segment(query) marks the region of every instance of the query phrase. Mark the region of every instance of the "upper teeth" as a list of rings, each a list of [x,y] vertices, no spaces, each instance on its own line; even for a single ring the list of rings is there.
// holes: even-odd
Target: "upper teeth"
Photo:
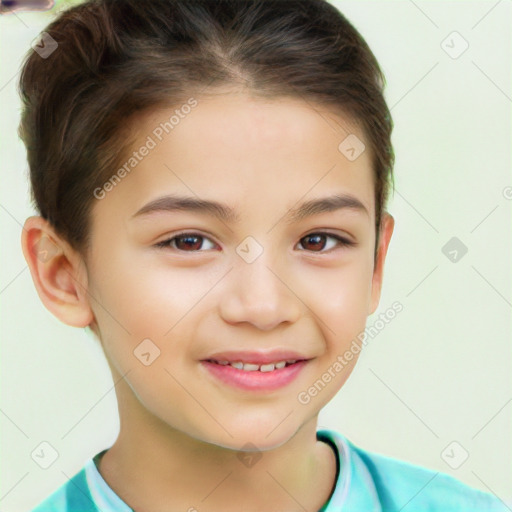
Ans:
[[[235,368],[240,370],[249,371],[255,371],[268,372],[272,371],[276,369],[280,369],[285,367],[287,363],[292,364],[296,362],[296,360],[286,360],[273,363],[264,364],[260,365],[251,363],[236,362],[222,361],[215,361],[221,365],[230,365]]]

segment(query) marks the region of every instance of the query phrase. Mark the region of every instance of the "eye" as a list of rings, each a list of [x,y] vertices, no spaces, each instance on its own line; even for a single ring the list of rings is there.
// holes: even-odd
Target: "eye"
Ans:
[[[333,246],[340,245],[338,246],[344,247],[355,246],[356,243],[336,235],[322,232],[312,233],[302,238],[300,242],[303,245],[315,248],[324,248],[330,244],[325,242],[325,239],[331,239],[335,241],[327,251],[321,251],[313,250],[309,252],[330,252]],[[307,241],[304,245],[303,241]]]
[[[203,240],[209,240],[208,238],[199,234],[195,233],[181,233],[171,238],[167,239],[155,244],[155,247],[162,248],[169,248],[184,252],[203,252],[198,250],[203,244]]]
[[[318,233],[312,233],[302,238],[299,243],[306,247],[309,252],[328,252],[337,245],[342,247],[355,246],[356,243],[336,235],[319,231]],[[162,248],[169,248],[184,252],[204,252],[200,250],[205,240],[209,240],[212,246],[206,249],[214,248],[214,245],[209,238],[197,233],[190,233],[184,232],[155,244],[155,247]],[[321,250],[330,245],[325,242],[325,239],[335,240],[327,250]],[[320,250],[314,250],[319,248]]]

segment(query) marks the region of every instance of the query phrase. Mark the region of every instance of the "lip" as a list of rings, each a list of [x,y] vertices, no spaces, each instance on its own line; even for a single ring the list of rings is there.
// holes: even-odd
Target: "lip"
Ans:
[[[293,360],[309,360],[310,358],[293,351],[281,349],[275,349],[270,351],[227,351],[215,353],[202,360],[205,361],[212,360],[221,361],[251,363],[261,365],[280,361]]]
[[[245,390],[260,392],[269,391],[273,391],[284,387],[291,383],[307,365],[308,361],[302,360],[281,369],[277,369],[270,372],[252,371],[248,371],[240,370],[228,365],[225,366],[207,361],[201,361],[201,363],[215,379],[220,381],[227,385]]]

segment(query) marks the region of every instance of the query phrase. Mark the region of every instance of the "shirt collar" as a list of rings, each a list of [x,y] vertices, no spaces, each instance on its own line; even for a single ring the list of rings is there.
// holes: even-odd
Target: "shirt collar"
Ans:
[[[96,465],[99,460],[107,450],[105,449],[94,457],[88,460],[85,466],[85,471],[87,483],[92,498],[97,508],[103,512],[133,512],[131,508],[115,493],[103,478]]]
[[[348,512],[358,512],[362,510],[366,512],[383,512],[373,479],[366,466],[359,456],[354,446],[341,434],[332,430],[318,430],[317,439],[328,443],[335,448],[336,455],[339,469],[334,490],[327,504],[321,512],[337,512],[341,510]]]

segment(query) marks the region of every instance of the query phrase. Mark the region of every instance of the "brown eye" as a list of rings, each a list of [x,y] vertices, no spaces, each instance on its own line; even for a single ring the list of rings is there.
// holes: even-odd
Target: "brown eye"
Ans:
[[[189,249],[194,250],[198,250],[201,248],[203,241],[202,237],[194,235],[187,235],[175,237],[176,247],[180,250],[187,250]]]
[[[160,248],[168,248],[183,252],[204,252],[200,250],[203,245],[205,240],[209,240],[208,238],[196,233],[183,233],[170,238],[165,240],[154,245]]]
[[[333,234],[325,233],[312,233],[302,238],[300,242],[308,251],[315,252],[328,252],[332,247],[337,245],[342,247],[356,245],[350,241]],[[327,251],[322,250],[329,245],[326,241],[328,239],[336,240],[334,244],[331,243]]]

